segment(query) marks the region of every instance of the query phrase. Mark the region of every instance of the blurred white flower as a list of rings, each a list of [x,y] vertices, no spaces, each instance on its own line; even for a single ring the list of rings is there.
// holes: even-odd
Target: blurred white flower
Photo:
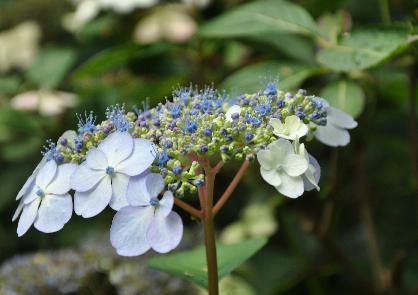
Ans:
[[[100,11],[108,9],[122,14],[128,13],[132,11],[137,8],[147,8],[152,6],[158,3],[158,0],[80,0],[78,1],[72,1],[76,6],[76,10],[72,13],[65,15],[62,20],[63,26],[68,30],[72,32],[76,32],[82,29],[86,24],[92,20],[98,15]]]
[[[324,99],[320,99],[324,106],[327,112],[327,122],[326,126],[318,126],[314,136],[321,142],[327,145],[334,147],[343,146],[347,145],[350,141],[350,135],[347,129],[352,129],[357,126],[357,122],[348,114],[336,108],[330,106],[328,102]]]
[[[77,165],[69,163],[58,166],[55,161],[51,160],[45,163],[42,162],[37,168],[24,186],[24,194],[18,193],[22,199],[15,214],[14,220],[20,215],[17,231],[19,237],[26,233],[29,228],[34,224],[35,228],[44,233],[50,233],[58,231],[69,221],[72,215],[73,205],[71,196],[67,193],[71,190],[69,180]],[[29,183],[29,187],[25,187]]]
[[[174,197],[171,191],[165,191],[161,200],[158,197],[165,187],[164,180],[160,174],[151,173],[144,176],[137,176],[130,179],[127,193],[127,197],[130,205],[117,212],[113,220],[110,232],[111,243],[119,255],[126,256],[135,256],[143,254],[151,248],[160,253],[166,253],[177,247],[181,240],[183,233],[183,224],[179,215],[172,210],[174,202]]]
[[[140,174],[150,167],[155,158],[152,142],[142,139],[135,139],[127,132],[116,131],[107,137],[95,148],[90,149],[86,156],[86,161],[79,165],[75,172],[71,177],[71,186],[76,192],[74,196],[74,207],[76,214],[86,218],[92,217],[102,212],[109,204],[114,210],[118,210],[128,205],[126,194],[129,178]]]
[[[178,5],[166,5],[166,6],[158,8],[152,13],[141,20],[136,26],[134,32],[134,40],[140,43],[151,43],[163,40],[175,42],[184,42],[191,38],[197,30],[197,26],[195,21],[187,12],[184,6]]]
[[[272,118],[269,123],[273,128],[273,132],[276,136],[287,139],[294,140],[297,138],[300,138],[306,135],[308,131],[308,127],[301,121],[299,117],[293,115],[285,118],[285,122],[283,124],[280,119],[276,118]]]
[[[291,198],[296,198],[302,195],[304,191],[304,184],[302,176],[308,168],[308,162],[303,156],[296,154],[292,145],[288,140],[283,139],[279,139],[271,143],[266,150],[262,150],[257,153],[257,158],[261,166],[260,170],[263,178],[266,182],[273,186],[282,194]]]
[[[44,90],[36,90],[19,94],[11,99],[11,106],[16,109],[22,111],[39,111],[40,114],[47,116],[55,116],[63,113],[66,108],[74,107],[77,102],[77,96],[74,94],[60,91]]]
[[[0,72],[6,72],[13,68],[21,69],[25,69],[29,67],[37,56],[39,42],[41,35],[41,30],[38,24],[31,21],[21,23],[21,24],[7,31],[0,32]]]

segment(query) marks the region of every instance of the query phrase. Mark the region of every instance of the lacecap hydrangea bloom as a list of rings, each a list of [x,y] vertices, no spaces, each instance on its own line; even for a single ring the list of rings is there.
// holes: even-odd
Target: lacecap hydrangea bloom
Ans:
[[[73,208],[75,213],[85,218],[93,217],[101,212],[109,205],[116,213],[110,231],[111,243],[120,255],[129,256],[139,255],[151,249],[164,254],[172,250],[180,243],[183,232],[183,224],[179,215],[172,210],[175,203],[198,219],[203,217],[203,212],[192,208],[181,200],[185,195],[195,195],[199,190],[199,199],[204,193],[204,188],[226,161],[234,160],[243,161],[247,165],[257,159],[260,164],[260,171],[262,178],[284,196],[295,198],[312,189],[319,189],[320,167],[315,158],[306,151],[307,139],[316,137],[326,144],[333,146],[346,145],[349,140],[348,129],[356,127],[356,123],[349,115],[328,105],[323,99],[308,94],[303,89],[293,94],[278,90],[275,83],[269,83],[263,91],[231,97],[210,87],[200,90],[190,87],[174,90],[172,99],[151,108],[147,106],[126,113],[124,106],[116,105],[107,109],[105,121],[96,124],[96,118],[91,112],[80,117],[77,131],[67,131],[56,143],[49,141],[43,155],[43,159],[17,196],[20,203],[13,220],[21,214],[18,229],[19,236],[23,235],[33,223],[41,232],[53,232],[61,229],[70,218]],[[219,162],[211,171],[209,162],[215,160]]]

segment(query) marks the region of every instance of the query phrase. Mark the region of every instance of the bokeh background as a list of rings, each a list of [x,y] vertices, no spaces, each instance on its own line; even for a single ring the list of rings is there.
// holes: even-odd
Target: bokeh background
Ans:
[[[266,295],[289,294],[418,294],[418,257],[417,66],[417,2],[413,0],[297,0],[293,1],[193,0],[171,1],[146,0],[0,0],[0,294],[195,294],[200,291],[188,283],[148,268],[147,256],[130,260],[118,258],[109,246],[108,233],[113,212],[109,210],[95,218],[84,220],[76,216],[59,233],[48,235],[32,230],[19,239],[11,219],[16,206],[15,196],[40,159],[42,146],[48,138],[57,139],[65,130],[77,128],[77,115],[93,110],[101,122],[106,106],[125,103],[127,108],[148,104],[152,107],[168,98],[176,87],[213,85],[233,96],[262,89],[268,81],[278,81],[280,90],[295,90],[302,88],[326,98],[333,105],[353,115],[360,124],[352,133],[352,141],[348,147],[333,149],[312,141],[308,149],[322,165],[321,192],[308,192],[297,200],[285,199],[261,180],[256,163],[218,217],[216,226],[221,241],[229,243],[260,237],[269,237],[269,243],[262,251],[222,282],[222,294]],[[188,229],[181,248],[191,247],[200,233],[198,225],[183,214]],[[232,163],[224,168],[219,178],[218,193],[228,184],[240,163]],[[314,29],[321,37],[311,35]]]

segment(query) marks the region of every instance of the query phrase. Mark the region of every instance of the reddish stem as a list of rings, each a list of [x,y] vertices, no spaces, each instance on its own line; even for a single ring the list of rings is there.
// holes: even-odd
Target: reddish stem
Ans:
[[[238,171],[230,184],[218,201],[214,207],[213,210],[213,215],[216,215],[218,212],[223,206],[229,198],[236,187],[245,173],[249,166],[249,161],[245,160]]]
[[[202,213],[198,210],[193,207],[187,203],[178,198],[174,198],[174,201],[176,205],[180,207],[187,212],[196,218],[201,219],[202,217]]]

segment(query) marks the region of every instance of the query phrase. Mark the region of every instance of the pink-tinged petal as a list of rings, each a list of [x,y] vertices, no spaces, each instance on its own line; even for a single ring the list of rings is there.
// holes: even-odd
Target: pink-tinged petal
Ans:
[[[308,168],[308,161],[303,156],[295,154],[289,154],[283,159],[283,163],[282,166],[284,170],[288,175],[293,176],[298,176],[304,173]]]
[[[105,155],[107,159],[108,165],[115,168],[121,162],[129,157],[133,151],[134,143],[132,136],[128,132],[115,131],[115,132],[106,137],[98,146],[98,147]]]
[[[129,179],[129,176],[119,173],[115,173],[113,177],[112,178],[112,197],[109,205],[113,209],[117,211],[124,207],[129,205],[126,196]]]
[[[51,233],[56,232],[62,229],[65,224],[71,219],[73,207],[72,197],[68,194],[60,195],[55,195],[51,194],[45,196],[42,200],[34,226],[38,230],[45,233]]]
[[[327,119],[328,123],[332,123],[331,124],[341,128],[350,129],[354,128],[358,125],[356,121],[348,114],[338,109],[333,107],[329,107],[328,109],[327,107]]]
[[[302,195],[304,191],[304,186],[303,182],[302,177],[299,176],[295,177],[290,176],[285,173],[282,173],[281,176],[282,181],[281,185],[277,186],[276,189],[282,194],[290,198],[296,198]]]
[[[57,169],[57,165],[55,161],[51,160],[46,162],[44,166],[40,169],[36,177],[36,185],[40,187],[41,189],[45,190],[45,189],[51,182],[55,176],[56,174]]]
[[[315,136],[319,141],[326,145],[334,147],[343,146],[347,145],[350,141],[350,135],[348,131],[347,130],[336,127],[331,124],[329,124],[325,126],[318,126],[316,131]]]
[[[181,218],[177,213],[172,211],[168,216],[165,216],[163,212],[157,209],[154,218],[151,223],[148,230],[147,235],[147,239],[153,250],[160,253],[166,253],[172,250],[177,247],[180,242],[182,238],[183,232],[183,224]]]
[[[271,170],[263,169],[263,167],[261,167],[260,170],[262,178],[269,184],[275,186],[277,186],[281,184],[281,180],[280,175],[275,169]]]
[[[140,207],[133,207],[129,206],[123,208],[117,212],[113,219],[110,231],[110,238],[112,246],[114,247],[119,255],[126,256],[137,256],[146,252],[150,249],[150,245],[147,239],[147,232],[154,215],[154,209],[152,206]]]
[[[91,189],[101,180],[105,177],[108,176],[105,171],[101,170],[94,170],[89,167],[86,162],[81,163],[70,177],[70,182],[71,188],[79,192],[85,192]]]
[[[37,198],[31,203],[25,206],[24,207],[18,223],[17,232],[18,236],[20,237],[25,234],[32,225],[34,222],[37,216],[38,209],[40,202],[40,198]]]
[[[161,200],[160,199],[158,209],[164,216],[168,216],[172,210],[174,203],[174,197],[172,192],[170,191],[166,191],[163,196]]]
[[[74,198],[74,210],[76,214],[86,218],[94,217],[95,216],[104,210],[109,203],[111,199],[112,194],[112,190],[110,177],[105,177],[94,187],[90,190],[85,192],[80,192],[76,191]]]
[[[72,175],[79,165],[71,163],[67,163],[58,166],[56,175],[55,176],[51,183],[46,187],[45,192],[50,194],[63,195],[67,193],[71,190],[70,181]]]
[[[144,173],[138,176],[130,177],[128,184],[127,191],[126,195],[128,203],[132,206],[146,206],[150,205],[150,196],[146,189],[145,182],[146,177],[149,173]]]
[[[108,163],[106,156],[103,151],[97,148],[91,148],[86,155],[86,162],[88,166],[92,169],[97,170],[104,170],[109,166]]]
[[[23,197],[23,195],[27,194],[32,188],[35,184],[36,177],[40,169],[44,166],[47,161],[46,157],[43,157],[42,159],[35,169],[32,174],[27,180],[22,188],[19,192],[16,197],[16,200],[18,200]]]
[[[126,159],[120,163],[115,167],[117,171],[126,174],[130,176],[134,176],[140,174],[150,167],[154,161],[156,156],[155,149],[154,145],[149,141],[142,139],[134,139],[134,148],[132,154]]]

